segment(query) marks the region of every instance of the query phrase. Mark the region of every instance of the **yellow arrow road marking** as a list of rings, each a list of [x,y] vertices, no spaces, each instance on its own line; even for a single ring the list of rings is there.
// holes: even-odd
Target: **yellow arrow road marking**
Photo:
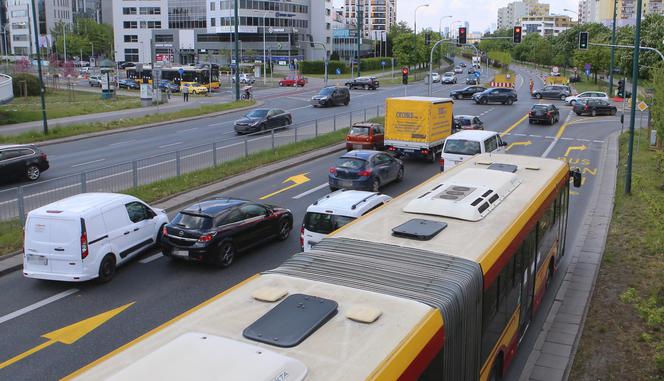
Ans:
[[[583,151],[587,149],[588,148],[584,145],[580,145],[582,146],[572,146],[568,147],[564,156],[567,157],[570,153],[572,151],[576,150]]]
[[[532,142],[530,141],[521,141],[517,142],[513,142],[504,150],[507,151],[514,147],[515,146],[528,146],[532,144]]]
[[[293,182],[293,184],[276,191],[267,195],[261,197],[258,199],[262,200],[266,199],[283,192],[296,187],[311,180],[306,176],[310,172],[306,172],[306,173],[295,175],[288,178],[281,183]]]
[[[0,370],[17,362],[55,343],[60,343],[70,345],[77,341],[109,320],[135,303],[133,302],[89,318],[43,335],[41,336],[49,340],[30,349],[0,364]]]
[[[500,134],[501,137],[504,136],[510,132],[524,121],[529,116],[528,114],[524,115],[524,116],[511,126],[501,133]]]

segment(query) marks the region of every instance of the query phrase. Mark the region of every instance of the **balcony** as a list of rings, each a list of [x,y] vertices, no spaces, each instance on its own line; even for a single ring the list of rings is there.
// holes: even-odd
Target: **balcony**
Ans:
[[[0,74],[0,104],[8,103],[14,98],[12,82],[12,77],[4,74]]]

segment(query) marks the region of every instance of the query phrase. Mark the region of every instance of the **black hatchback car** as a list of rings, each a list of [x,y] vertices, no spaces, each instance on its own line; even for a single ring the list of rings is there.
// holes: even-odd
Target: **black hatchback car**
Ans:
[[[511,88],[490,88],[480,93],[473,94],[473,99],[476,104],[486,104],[492,102],[506,104],[510,105],[517,101],[517,93]]]
[[[0,179],[9,179],[26,178],[31,181],[39,179],[40,175],[49,168],[49,164],[47,155],[34,145],[0,145]]]
[[[468,86],[466,87],[461,89],[455,90],[450,91],[450,97],[456,99],[471,98],[474,94],[485,91],[486,89],[485,87],[481,86]]]
[[[615,115],[617,112],[617,108],[604,100],[596,99],[589,99],[583,102],[579,101],[574,105],[573,110],[578,116],[585,115],[597,116],[598,115]]]
[[[270,205],[262,204],[235,198],[215,197],[192,205],[178,213],[172,221],[163,227],[160,243],[164,255],[171,258],[211,263],[221,267],[229,267],[237,254],[270,240],[287,240],[293,225],[293,216],[290,210]]]
[[[350,92],[347,88],[343,87],[333,86],[329,86],[321,89],[319,94],[313,96],[310,101],[313,107],[326,107],[338,105],[348,105],[350,101]]]
[[[551,104],[534,104],[531,109],[528,116],[530,124],[535,123],[546,123],[552,125],[558,122],[560,118],[560,114],[559,110],[555,105]]]
[[[244,134],[261,131],[285,127],[292,124],[292,117],[290,113],[280,109],[254,109],[243,117],[234,123],[234,128],[237,134]]]
[[[345,83],[345,84],[348,89],[353,89],[376,90],[379,86],[379,81],[374,77],[358,77],[354,79]]]

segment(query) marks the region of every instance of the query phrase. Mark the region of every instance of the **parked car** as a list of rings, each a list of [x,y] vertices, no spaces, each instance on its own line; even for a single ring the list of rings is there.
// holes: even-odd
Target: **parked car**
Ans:
[[[482,153],[504,153],[507,143],[502,140],[499,133],[494,131],[487,131],[467,130],[450,135],[446,140],[442,151],[440,161],[441,171],[446,171],[459,164],[470,157]]]
[[[558,122],[560,117],[559,109],[555,105],[551,104],[534,104],[531,109],[529,113],[529,124],[538,123],[546,123],[552,125]]]
[[[347,153],[338,159],[334,166],[330,167],[328,179],[329,186],[332,191],[342,188],[346,189],[367,190],[378,192],[380,187],[394,181],[399,182],[403,180],[404,172],[404,166],[401,160],[397,159],[386,153],[370,150],[355,150]]]
[[[243,134],[274,129],[288,126],[293,123],[291,114],[281,109],[254,109],[243,117],[234,123],[234,128],[237,134]]]
[[[348,105],[350,101],[350,93],[347,87],[333,86],[329,86],[321,89],[319,93],[313,96],[310,101],[312,106],[316,107],[320,106],[322,107],[326,107],[338,105]]]
[[[268,241],[276,240],[283,241],[288,238],[293,225],[293,216],[290,210],[276,206],[241,199],[218,196],[194,204],[179,212],[169,224],[165,225],[162,231],[161,243],[163,255],[176,259],[210,263],[223,268],[231,265],[237,254]]]
[[[138,84],[135,80],[131,79],[122,79],[118,82],[119,88],[123,88],[127,89],[136,90],[140,89],[140,84]]]
[[[242,73],[240,74],[239,75],[239,79],[241,84],[251,84],[255,83],[255,77],[252,75],[246,73]],[[232,83],[235,83],[235,76],[233,75],[231,76],[232,80]]]
[[[603,92],[587,91],[573,96],[569,96],[565,99],[565,103],[574,106],[577,102],[579,100],[595,99],[602,100],[609,102],[609,98],[607,94]]]
[[[88,80],[89,85],[92,87],[102,87],[102,81],[101,76],[96,75],[94,76],[90,76]]]
[[[484,130],[484,124],[478,116],[466,115],[454,115],[453,133],[463,130]]]
[[[473,95],[473,99],[476,104],[500,103],[505,104],[511,105],[518,100],[517,94],[515,90],[511,88],[489,88],[484,91]]]
[[[358,88],[366,90],[370,89],[371,90],[376,90],[379,86],[378,80],[372,77],[358,77],[354,79],[345,83],[345,86],[349,89],[358,89]]]
[[[549,85],[544,87],[533,92],[533,97],[540,99],[544,98],[551,99],[557,99],[564,100],[571,95],[571,91],[568,86],[560,85]]]
[[[180,87],[179,85],[168,80],[161,80],[159,84],[159,89],[163,91],[170,90],[172,94],[173,93],[178,92],[180,91]]]
[[[460,89],[450,91],[450,97],[456,99],[471,98],[474,94],[482,92],[486,90],[486,88],[482,86],[467,86],[467,87]]]
[[[352,221],[378,208],[391,200],[391,197],[380,193],[342,189],[329,194],[318,200],[308,207],[304,217],[302,226],[300,232],[300,244],[303,251],[307,251],[322,240],[325,236],[342,227]]]
[[[294,86],[299,87],[303,87],[306,83],[306,79],[299,75],[297,76],[287,76],[283,78],[283,79],[279,81],[279,86],[288,86],[292,87]]]
[[[25,225],[23,269],[23,274],[30,278],[76,282],[94,279],[104,282],[111,280],[115,274],[117,266],[124,264],[143,251],[153,247],[159,242],[161,232],[169,219],[163,210],[153,208],[133,196],[113,193],[82,193],[47,205],[32,211],[28,214]]]
[[[455,73],[451,72],[447,72],[445,73],[444,73],[441,80],[441,84],[455,84],[457,83],[457,79]]]
[[[347,151],[364,149],[373,150],[384,150],[384,129],[381,124],[368,122],[356,122],[349,130],[346,137],[346,147]]]
[[[186,83],[180,86],[180,92],[186,85],[189,89],[189,94],[206,94],[208,91],[208,87],[199,83]]]
[[[465,83],[468,85],[478,85],[480,81],[479,82],[479,78],[474,75],[471,75],[467,77]]]
[[[615,115],[617,112],[617,108],[608,102],[603,100],[597,99],[590,99],[583,101],[577,101],[572,110],[579,116],[584,115],[589,115],[593,116],[602,115]]]
[[[441,81],[441,77],[439,73],[435,72],[434,71],[431,75],[432,83],[439,83]]]
[[[47,155],[34,145],[0,145],[0,179],[6,180],[11,179],[25,178],[31,181],[39,179],[41,173],[49,169],[49,163]]]
[[[454,69],[454,74],[463,74],[463,68],[460,66],[456,66]]]
[[[131,67],[135,67],[136,65],[135,63],[131,62],[124,62],[119,65],[119,66],[121,69],[125,69]]]
[[[473,67],[469,67],[467,70],[467,73],[470,74],[474,74],[476,71],[477,70]]]

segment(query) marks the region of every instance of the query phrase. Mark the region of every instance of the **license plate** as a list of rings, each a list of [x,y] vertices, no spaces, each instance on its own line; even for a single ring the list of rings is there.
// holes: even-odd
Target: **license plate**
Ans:
[[[28,255],[27,258],[28,263],[36,265],[46,265],[48,264],[48,260],[47,258],[43,256],[33,255]]]
[[[458,164],[462,163],[462,160],[454,160],[455,165],[456,164]]]
[[[189,252],[188,251],[180,250],[174,250],[173,253],[173,255],[180,257],[187,257],[189,256]]]
[[[361,144],[354,144],[353,147],[355,149],[361,149],[363,148]]]
[[[339,182],[340,186],[341,187],[352,187],[352,182],[350,181],[341,181]]]
[[[404,152],[408,153],[412,153],[415,151],[412,149],[403,149]]]

